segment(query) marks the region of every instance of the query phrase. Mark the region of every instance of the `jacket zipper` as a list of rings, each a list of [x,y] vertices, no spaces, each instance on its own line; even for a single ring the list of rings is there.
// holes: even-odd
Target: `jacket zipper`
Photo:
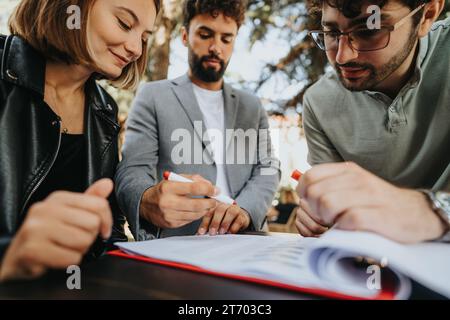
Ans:
[[[98,116],[107,122],[111,125],[113,126],[116,131],[120,130],[120,125],[109,119],[107,115],[102,111],[101,111],[97,113]]]
[[[55,153],[50,165],[46,172],[38,182],[32,190],[28,197],[27,198],[22,208],[21,213],[21,217],[25,214],[24,211],[34,193],[35,193],[40,186],[48,175],[56,161],[57,157],[58,156],[61,144],[62,135],[60,127],[61,127],[61,121],[58,117],[58,133],[59,131],[58,143],[56,153]]]

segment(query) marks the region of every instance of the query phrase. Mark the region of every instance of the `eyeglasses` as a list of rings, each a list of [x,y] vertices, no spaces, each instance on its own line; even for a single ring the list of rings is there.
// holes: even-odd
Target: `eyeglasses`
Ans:
[[[348,32],[330,31],[316,30],[308,32],[308,33],[313,39],[315,43],[321,50],[328,51],[337,51],[339,47],[339,43],[341,36],[347,36],[350,47],[359,52],[364,52],[380,50],[385,48],[389,45],[391,38],[391,33],[399,28],[406,23],[407,19],[417,14],[426,4],[426,2],[418,7],[392,26],[383,26],[378,29],[358,28]]]

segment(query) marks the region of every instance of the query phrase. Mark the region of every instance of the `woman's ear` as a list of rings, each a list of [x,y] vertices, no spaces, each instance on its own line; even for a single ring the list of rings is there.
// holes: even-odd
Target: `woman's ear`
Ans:
[[[425,37],[429,32],[433,24],[438,18],[442,12],[445,6],[445,0],[433,0],[425,6],[424,10],[424,14],[419,26],[419,29],[418,34],[420,38]]]

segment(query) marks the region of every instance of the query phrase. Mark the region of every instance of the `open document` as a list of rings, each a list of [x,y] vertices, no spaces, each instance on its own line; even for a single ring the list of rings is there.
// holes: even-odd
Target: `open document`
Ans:
[[[176,267],[191,266],[191,270],[272,285],[339,298],[362,298],[366,299],[387,298],[407,299],[411,292],[411,279],[445,296],[450,298],[450,244],[434,243],[427,243],[415,245],[402,245],[370,233],[332,230],[319,239],[311,238],[303,238],[297,235],[260,236],[254,235],[195,236],[177,237],[141,242],[119,243],[115,244],[131,258],[158,263],[169,262]],[[383,295],[389,286],[390,295]]]

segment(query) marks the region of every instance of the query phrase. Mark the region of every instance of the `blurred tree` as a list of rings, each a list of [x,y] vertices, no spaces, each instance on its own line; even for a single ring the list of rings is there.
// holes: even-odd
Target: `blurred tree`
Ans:
[[[289,82],[293,80],[303,83],[302,89],[293,97],[285,103],[284,107],[297,107],[302,100],[303,95],[306,89],[320,78],[324,71],[327,64],[326,58],[322,51],[315,46],[311,38],[307,36],[307,30],[310,30],[319,28],[317,17],[309,13],[305,0],[282,0],[278,1],[268,0],[254,0],[250,2],[249,11],[249,18],[250,22],[253,26],[252,35],[250,44],[252,45],[259,41],[264,41],[266,36],[271,29],[275,28],[281,30],[281,34],[285,41],[289,43],[290,49],[287,54],[274,64],[269,64],[262,70],[260,79],[254,88],[256,94],[267,81],[279,73]]]
[[[151,81],[167,79],[170,62],[170,55],[171,41],[179,34],[182,22],[182,0],[163,0],[162,12],[161,12],[154,35],[149,43],[150,48],[149,53],[149,66],[146,73],[146,80]]]

